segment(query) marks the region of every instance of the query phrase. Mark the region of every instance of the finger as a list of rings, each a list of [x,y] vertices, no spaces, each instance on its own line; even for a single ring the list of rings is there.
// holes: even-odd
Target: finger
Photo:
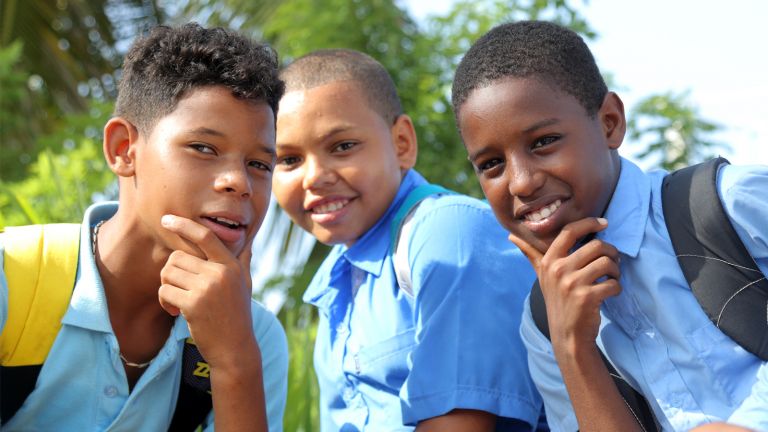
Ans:
[[[598,280],[605,278],[620,279],[620,271],[616,262],[608,256],[600,256],[595,260],[586,265],[577,272],[576,277],[585,285],[592,285],[598,283]]]
[[[597,239],[593,239],[583,246],[574,251],[568,258],[573,261],[574,268],[582,268],[601,257],[605,256],[615,263],[619,263],[619,251],[611,244]]]
[[[191,272],[183,268],[172,265],[166,265],[161,271],[161,284],[169,284],[186,291],[198,289],[205,286],[205,275],[195,272]]]
[[[176,251],[172,252],[167,261],[163,269],[173,267],[177,267],[179,268],[195,274],[201,274],[205,268],[214,264],[207,260],[177,249]],[[162,270],[161,272],[161,278],[163,275]]]
[[[200,257],[216,262],[223,263],[231,257],[231,253],[216,235],[208,228],[198,223],[183,217],[172,215],[165,215],[161,218],[161,222],[164,227],[190,242],[202,251],[204,256]]]
[[[529,243],[524,239],[510,232],[508,239],[518,247],[528,259],[534,268],[534,269],[538,269],[540,267],[540,263],[543,256],[543,253]]]
[[[186,303],[186,292],[178,287],[168,284],[162,284],[158,290],[158,299],[162,308],[172,316],[177,316],[181,313],[182,305]]]
[[[601,302],[609,297],[616,296],[620,294],[622,289],[620,284],[618,280],[614,279],[607,279],[590,287],[593,295],[601,300]]]
[[[589,217],[565,225],[552,243],[547,252],[548,255],[556,257],[563,257],[569,255],[571,251],[577,243],[591,234],[601,231],[607,227],[608,223],[606,219],[602,218],[595,218]]]

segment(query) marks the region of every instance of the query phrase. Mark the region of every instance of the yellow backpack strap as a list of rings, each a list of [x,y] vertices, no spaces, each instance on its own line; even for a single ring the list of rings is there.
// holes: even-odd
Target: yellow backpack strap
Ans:
[[[43,364],[61,326],[61,320],[68,307],[76,277],[79,250],[80,224],[49,224],[17,227],[6,227],[3,242],[5,251],[4,258],[4,269],[8,284],[8,311],[5,325],[0,336],[0,365],[5,366],[21,366]]]

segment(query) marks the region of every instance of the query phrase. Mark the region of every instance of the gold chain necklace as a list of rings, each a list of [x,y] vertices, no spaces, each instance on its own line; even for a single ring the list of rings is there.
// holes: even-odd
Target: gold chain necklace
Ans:
[[[103,221],[98,222],[93,229],[92,244],[92,252],[95,260],[96,258],[98,233],[105,220],[101,220]],[[119,352],[119,356],[120,358],[126,366],[141,369],[145,368],[151,364],[151,360],[143,363],[136,363],[128,361],[122,353],[123,352]]]

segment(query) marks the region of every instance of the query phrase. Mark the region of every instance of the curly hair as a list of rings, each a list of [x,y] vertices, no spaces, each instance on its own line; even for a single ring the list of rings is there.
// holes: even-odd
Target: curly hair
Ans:
[[[189,23],[177,28],[158,26],[134,42],[125,57],[114,115],[123,117],[132,122],[143,133],[149,133],[160,118],[171,113],[182,98],[193,89],[205,86],[223,86],[231,89],[232,95],[240,99],[256,102],[266,102],[276,116],[279,100],[284,92],[284,84],[278,77],[277,53],[269,47],[222,28],[206,29],[195,23]]]
[[[390,75],[380,63],[368,55],[358,51],[347,49],[325,49],[315,51],[297,59],[280,72],[280,77],[285,80],[288,91],[307,90],[333,82],[342,81],[355,82],[366,98],[370,108],[388,122],[393,123],[402,113],[402,106],[394,83]]]
[[[457,68],[452,88],[452,103],[457,119],[462,105],[473,90],[491,85],[495,81],[506,78],[533,78],[575,97],[586,110],[590,116],[594,116],[600,108],[608,90],[591,52],[581,37],[572,30],[552,23],[540,21],[521,21],[499,25],[492,29],[475,42],[465,55]]]

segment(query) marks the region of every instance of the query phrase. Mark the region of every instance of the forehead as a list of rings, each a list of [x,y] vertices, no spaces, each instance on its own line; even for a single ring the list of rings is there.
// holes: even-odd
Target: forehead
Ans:
[[[364,92],[357,83],[349,81],[337,81],[308,89],[296,90],[290,90],[281,98],[277,120],[277,138],[278,144],[293,140],[301,135],[302,139],[291,143],[296,144],[303,141],[307,136],[319,139],[337,129],[361,129],[378,128],[385,124],[381,116],[371,108]]]
[[[243,140],[274,146],[275,127],[273,110],[266,102],[256,102],[235,97],[228,88],[215,86],[194,89],[178,101],[173,111],[159,119],[150,135],[168,135],[193,134],[202,131],[213,132],[207,134],[224,138]]]
[[[586,110],[573,96],[553,86],[533,78],[507,78],[502,80],[497,80],[486,86],[473,90],[462,105],[458,117],[459,127],[462,131],[474,121],[493,122],[496,128],[508,125],[512,122],[539,120],[544,117],[576,117],[586,116]]]

